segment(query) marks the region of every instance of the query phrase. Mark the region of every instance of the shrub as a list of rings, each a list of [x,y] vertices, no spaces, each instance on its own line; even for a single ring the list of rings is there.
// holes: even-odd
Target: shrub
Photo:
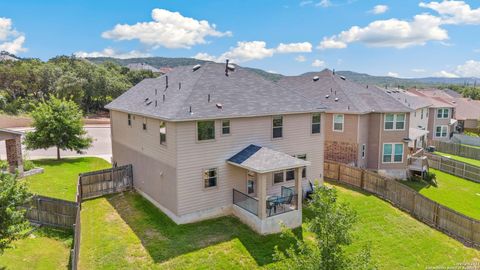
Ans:
[[[436,174],[432,172],[425,172],[423,176],[424,181],[425,181],[429,183],[434,183],[436,179]]]
[[[24,171],[28,171],[34,168],[35,168],[35,164],[30,160],[25,159],[23,165]]]
[[[0,160],[0,171],[6,171],[8,168],[8,162],[5,160]]]

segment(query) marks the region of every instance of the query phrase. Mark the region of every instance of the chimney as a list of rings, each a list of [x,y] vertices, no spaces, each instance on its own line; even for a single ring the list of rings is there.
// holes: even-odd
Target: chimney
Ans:
[[[229,68],[228,70],[229,59],[226,59],[225,71],[225,75],[228,77],[229,76],[228,72]]]

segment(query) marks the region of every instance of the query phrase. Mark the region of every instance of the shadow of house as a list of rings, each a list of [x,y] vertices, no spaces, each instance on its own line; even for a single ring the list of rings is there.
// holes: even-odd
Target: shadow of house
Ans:
[[[141,241],[143,245],[155,263],[161,263],[179,256],[231,240],[238,239],[256,262],[260,266],[272,263],[275,246],[278,246],[282,251],[292,244],[292,240],[283,238],[278,234],[266,235],[259,235],[233,216],[227,216],[189,224],[177,225],[168,217],[157,208],[141,196],[133,192],[107,196],[108,201],[118,213],[123,220],[132,230]],[[302,228],[298,228],[293,231],[297,237],[302,238]]]

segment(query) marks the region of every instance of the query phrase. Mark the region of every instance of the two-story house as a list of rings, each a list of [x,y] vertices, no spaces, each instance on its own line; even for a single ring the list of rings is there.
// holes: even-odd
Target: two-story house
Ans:
[[[409,140],[410,114],[414,110],[399,102],[388,94],[374,86],[362,85],[353,82],[327,69],[317,73],[311,73],[307,75],[284,77],[278,83],[285,88],[297,91],[309,99],[325,104],[327,108],[325,118],[325,159],[344,163],[377,171],[382,174],[404,179],[409,173],[407,155],[407,149]]]
[[[280,232],[280,221],[290,228],[300,226],[302,221],[302,192],[308,185],[307,179],[311,181],[322,181],[323,171],[325,131],[325,117],[322,101],[309,99],[291,89],[285,89],[247,69],[229,64],[207,63],[203,65],[179,67],[158,78],[144,80],[106,106],[110,110],[113,154],[112,160],[114,165],[133,164],[134,188],[169,216],[177,224],[188,223],[223,215],[234,214],[260,234]],[[400,153],[392,150],[392,156]]]

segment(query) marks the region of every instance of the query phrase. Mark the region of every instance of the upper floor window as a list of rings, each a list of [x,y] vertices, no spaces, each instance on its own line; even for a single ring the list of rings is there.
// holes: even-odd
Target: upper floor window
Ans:
[[[143,121],[142,126],[143,130],[147,130],[147,118],[145,117],[143,117]]]
[[[132,125],[131,118],[132,118],[130,113],[129,115],[128,113],[127,119],[128,117],[128,121],[126,122],[128,122],[128,126],[131,126]]]
[[[383,163],[401,163],[403,162],[403,158],[404,144],[400,143],[385,143],[383,146]]]
[[[449,109],[447,108],[441,108],[437,109],[437,118],[442,119],[450,118],[449,117]]]
[[[387,130],[404,130],[405,128],[405,115],[404,113],[400,114],[396,114],[388,113],[386,115],[385,113],[384,125],[384,129]]]
[[[361,151],[361,158],[364,159],[365,159],[366,155],[366,144],[362,144]]]
[[[435,135],[435,137],[447,137],[448,127],[449,126],[443,125],[441,126],[436,126]]]
[[[227,135],[230,134],[230,120],[222,120],[222,133],[223,135]]]
[[[166,129],[166,123],[164,121],[160,121],[159,129],[160,139],[160,144],[165,145],[166,145],[166,139],[167,141],[166,134],[167,130]]]
[[[197,137],[198,141],[211,140],[215,139],[215,121],[213,120],[208,120],[206,121],[198,121],[197,124]]]
[[[283,136],[283,116],[274,116],[272,120],[272,137],[275,138],[282,138]]]
[[[203,174],[204,188],[209,188],[218,186],[217,185],[217,169],[215,168],[212,168],[204,170]]]
[[[338,131],[343,132],[344,128],[344,115],[342,114],[336,114],[334,115],[333,124],[333,129],[334,131]]]
[[[319,113],[313,113],[312,116],[312,121],[311,132],[312,134],[316,134],[320,133],[321,129],[321,114]]]

